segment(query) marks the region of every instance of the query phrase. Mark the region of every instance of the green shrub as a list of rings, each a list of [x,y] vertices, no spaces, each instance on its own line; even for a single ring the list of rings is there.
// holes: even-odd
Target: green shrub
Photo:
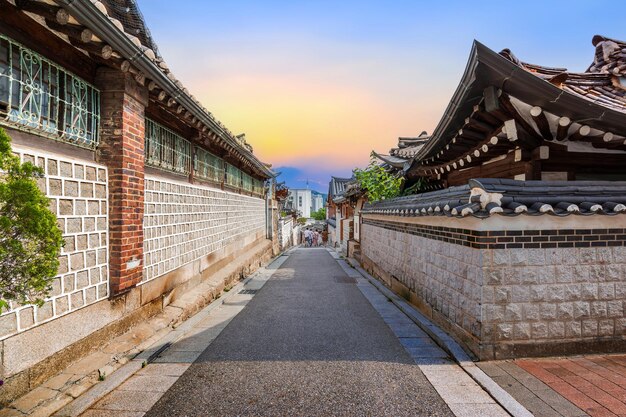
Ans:
[[[11,152],[11,140],[4,130],[0,128],[0,303],[0,311],[7,308],[9,300],[22,304],[30,304],[43,305],[43,300],[51,290],[51,283],[58,270],[58,258],[63,242],[62,233],[58,226],[55,214],[50,211],[47,197],[38,187],[36,179],[43,177],[43,170],[29,162],[21,163],[19,158]]]
[[[311,216],[314,220],[322,221],[326,219],[326,208],[321,208],[317,211],[312,213]]]
[[[361,169],[357,168],[352,171],[361,188],[366,191],[366,196],[369,202],[373,203],[382,200],[396,197],[400,195],[401,189],[403,182],[403,178],[388,172],[372,159],[372,160],[366,169]]]

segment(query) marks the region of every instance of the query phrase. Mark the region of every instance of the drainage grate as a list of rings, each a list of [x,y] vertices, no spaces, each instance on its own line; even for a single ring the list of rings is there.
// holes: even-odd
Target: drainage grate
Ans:
[[[244,289],[240,291],[239,294],[255,294],[259,291],[256,289]]]
[[[335,276],[334,278],[335,282],[340,283],[355,284],[356,282],[355,278],[354,278],[347,276]]]

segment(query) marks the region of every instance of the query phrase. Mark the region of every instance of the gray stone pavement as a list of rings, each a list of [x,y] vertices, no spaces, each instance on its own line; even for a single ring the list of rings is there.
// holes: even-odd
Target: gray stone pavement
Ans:
[[[193,327],[192,331],[165,351],[162,355],[93,406],[83,416],[138,416],[278,415],[508,416],[505,412],[422,331],[368,282],[342,260],[336,260],[324,249],[300,249],[293,252],[268,280],[252,280],[245,289],[260,289],[257,294],[237,294]]]

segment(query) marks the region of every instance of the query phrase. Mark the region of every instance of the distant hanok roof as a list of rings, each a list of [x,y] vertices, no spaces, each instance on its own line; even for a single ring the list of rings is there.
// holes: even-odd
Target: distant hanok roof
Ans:
[[[423,131],[419,136],[415,138],[401,137],[398,138],[398,144],[396,148],[390,149],[390,155],[402,158],[406,160],[413,158],[422,147],[430,138],[426,131]]]
[[[330,200],[334,200],[338,198],[342,197],[345,192],[347,184],[353,179],[351,178],[343,178],[331,176],[331,180],[329,183],[329,190],[328,195]]]
[[[399,137],[397,147],[390,149],[389,154],[385,154],[374,151],[372,152],[373,156],[379,159],[386,165],[394,170],[404,170],[409,168],[411,160],[424,145],[429,140],[429,136],[425,130],[417,137]]]

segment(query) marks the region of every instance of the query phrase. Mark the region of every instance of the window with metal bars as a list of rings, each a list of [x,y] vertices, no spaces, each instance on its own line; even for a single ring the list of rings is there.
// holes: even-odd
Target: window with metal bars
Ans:
[[[145,161],[147,165],[157,168],[181,174],[189,174],[191,171],[191,152],[192,146],[190,142],[172,131],[146,117],[145,122]]]
[[[100,111],[100,93],[95,87],[31,50],[5,36],[0,33],[0,124],[35,133],[57,140],[92,149],[96,147],[98,142]]]
[[[225,163],[226,170],[226,174],[225,183],[231,187],[240,188],[242,185],[242,173],[239,169],[232,165]]]
[[[220,158],[201,148],[196,148],[194,166],[194,176],[204,179],[216,182],[221,182],[224,177],[224,163]]]
[[[242,189],[247,192],[252,193],[253,191],[253,178],[249,175],[243,172],[242,173]]]
[[[255,195],[262,196],[263,194],[264,189],[264,185],[263,181],[255,178],[253,178],[253,192]]]

